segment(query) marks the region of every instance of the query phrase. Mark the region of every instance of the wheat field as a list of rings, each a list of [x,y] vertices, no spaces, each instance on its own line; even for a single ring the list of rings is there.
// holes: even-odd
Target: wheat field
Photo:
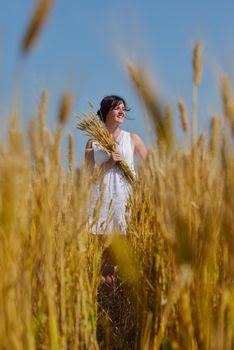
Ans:
[[[177,101],[184,138],[182,144],[177,144],[174,125],[175,110],[159,101],[145,70],[134,62],[126,61],[130,78],[140,100],[146,108],[155,132],[156,146],[149,149],[147,159],[138,166],[138,174],[128,206],[130,212],[127,237],[114,236],[101,239],[92,236],[87,225],[90,201],[95,177],[89,175],[85,166],[74,167],[74,134],[77,130],[70,132],[68,140],[68,169],[61,159],[61,141],[65,124],[70,114],[72,103],[71,95],[66,91],[61,101],[56,131],[52,133],[46,125],[48,95],[46,91],[42,93],[38,116],[30,123],[26,143],[17,112],[10,115],[7,140],[0,143],[0,350],[75,350],[79,349],[204,350],[234,350],[234,195],[234,156],[233,147],[234,125],[234,101],[228,76],[223,75],[220,80],[220,97],[223,107],[222,115],[214,115],[211,119],[209,136],[198,135],[198,91],[202,75],[202,49],[200,43],[196,43],[192,54],[194,71],[193,82],[193,115],[189,119],[185,101]],[[42,25],[52,6],[53,1],[39,1],[22,45],[23,55],[27,55],[35,41]],[[100,274],[103,255],[108,246],[115,262],[117,280],[116,287],[111,294],[106,290]],[[101,199],[94,216],[95,222],[101,203]]]

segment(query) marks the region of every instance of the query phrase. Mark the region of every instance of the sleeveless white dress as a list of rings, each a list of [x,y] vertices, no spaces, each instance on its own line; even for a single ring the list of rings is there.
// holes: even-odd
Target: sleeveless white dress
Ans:
[[[131,185],[119,167],[116,165],[106,171],[102,179],[102,185],[99,180],[94,188],[94,191],[89,216],[89,223],[91,227],[91,234],[112,234],[114,230],[121,234],[126,234],[127,225],[126,220],[126,204],[132,189]],[[128,164],[133,173],[135,174],[134,163],[134,147],[131,140],[131,136],[129,132],[122,130],[121,131],[116,141],[117,150]],[[105,152],[97,142],[93,142],[94,157],[95,165],[99,166],[109,160],[110,156]],[[96,207],[101,194],[101,188],[103,188],[103,197],[101,202],[101,206],[97,220],[93,220],[95,207]]]

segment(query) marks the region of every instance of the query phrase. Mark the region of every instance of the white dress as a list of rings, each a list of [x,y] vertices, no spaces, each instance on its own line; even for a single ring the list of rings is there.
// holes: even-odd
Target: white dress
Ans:
[[[105,172],[102,180],[103,190],[103,197],[101,202],[101,206],[97,220],[93,220],[95,217],[94,211],[100,197],[101,182],[99,180],[95,186],[89,215],[89,223],[91,226],[91,232],[94,234],[111,234],[114,230],[122,234],[126,234],[127,225],[126,220],[126,204],[132,189],[131,185],[120,168],[116,165]],[[116,141],[117,150],[128,164],[133,173],[135,174],[134,163],[134,147],[132,143],[130,133],[123,130],[122,129]],[[94,158],[95,164],[98,166],[109,160],[110,156],[106,152],[102,150],[100,145],[96,142],[93,142]]]

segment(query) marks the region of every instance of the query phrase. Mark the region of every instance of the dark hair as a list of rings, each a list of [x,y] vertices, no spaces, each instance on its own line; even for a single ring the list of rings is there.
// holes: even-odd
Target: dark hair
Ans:
[[[118,106],[121,101],[124,105],[126,111],[130,111],[130,109],[128,109],[125,101],[122,97],[114,95],[108,95],[103,98],[100,104],[100,108],[97,112],[97,114],[104,123],[106,122],[106,117],[110,110],[112,110],[117,106]]]

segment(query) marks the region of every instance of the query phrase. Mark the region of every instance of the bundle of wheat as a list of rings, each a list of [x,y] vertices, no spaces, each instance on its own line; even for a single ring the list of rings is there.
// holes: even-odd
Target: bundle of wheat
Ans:
[[[102,149],[109,154],[116,152],[116,145],[114,141],[111,137],[109,132],[103,123],[104,122],[98,121],[95,117],[93,113],[88,114],[84,113],[84,118],[78,123],[77,128],[80,130],[85,132],[85,135],[90,136],[101,145]],[[132,185],[135,181],[135,177],[133,173],[127,163],[123,160],[117,162],[117,166],[121,169],[128,180]]]

